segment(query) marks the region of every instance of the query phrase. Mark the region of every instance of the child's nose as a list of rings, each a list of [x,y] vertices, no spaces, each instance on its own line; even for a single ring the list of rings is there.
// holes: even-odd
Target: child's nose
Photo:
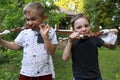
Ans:
[[[82,31],[86,30],[85,29],[85,27],[82,27]]]
[[[32,25],[34,23],[30,20],[26,22],[28,23],[26,24]]]

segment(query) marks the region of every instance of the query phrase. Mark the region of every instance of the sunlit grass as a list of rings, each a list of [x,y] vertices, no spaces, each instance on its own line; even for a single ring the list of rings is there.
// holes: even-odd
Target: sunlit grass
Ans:
[[[101,74],[103,78],[103,80],[120,80],[120,61],[119,63],[120,59],[120,47],[116,48],[117,49],[112,50],[105,48],[101,47],[103,48],[99,48],[99,62],[100,66]],[[71,60],[67,61],[68,62],[63,62],[62,60],[62,56],[63,50],[57,50],[53,57],[54,61],[55,68],[56,72],[56,79],[54,80],[72,80],[72,71],[71,67],[72,69],[71,64],[72,66]]]
[[[114,50],[110,50],[110,49],[103,48],[99,50],[99,59],[101,72],[104,80],[120,80],[120,48],[119,47]]]
[[[100,68],[103,79],[104,80],[120,80],[120,47],[115,48],[117,49],[112,50],[105,48],[103,48],[103,47],[99,49],[99,60]],[[71,65],[72,67],[71,59],[70,59],[66,62],[65,63],[62,59],[63,49],[57,49],[54,55],[53,54],[54,67],[55,65],[56,78],[53,80],[72,80],[72,69]],[[18,80],[18,77],[20,68],[15,65],[22,62],[20,60],[22,55],[18,53],[22,53],[20,52],[15,53],[19,55],[15,56],[16,57],[9,60],[13,60],[12,62],[14,63],[11,63],[11,61],[9,62],[5,62],[0,64],[0,80]],[[14,51],[10,52],[12,54],[13,52]]]

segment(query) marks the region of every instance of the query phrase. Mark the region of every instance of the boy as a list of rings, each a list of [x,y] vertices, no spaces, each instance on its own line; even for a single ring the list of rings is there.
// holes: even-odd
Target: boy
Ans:
[[[52,80],[52,73],[50,68],[49,57],[50,56],[55,52],[57,41],[56,34],[54,29],[49,27],[48,25],[43,24],[46,17],[45,14],[45,10],[44,6],[40,3],[34,2],[30,2],[24,7],[23,11],[24,15],[27,25],[33,27],[30,29],[26,29],[20,32],[16,39],[15,38],[14,42],[9,42],[5,40],[2,39],[0,35],[0,44],[6,47],[15,50],[19,50],[17,49],[23,48],[23,55],[22,66],[21,68],[19,80]]]
[[[114,45],[112,45],[103,41],[100,37],[93,37],[87,38],[83,39],[85,38],[80,38],[79,35],[89,34],[90,32],[90,23],[88,17],[87,17],[82,14],[78,14],[76,15],[71,19],[71,23],[73,28],[73,32],[74,33],[70,34],[69,39],[64,50],[63,55],[62,57],[64,61],[67,61],[71,55],[72,59],[72,67],[74,80],[102,80],[99,68],[98,59],[98,49],[96,48],[103,46],[107,47],[108,48],[112,48],[116,46]],[[117,30],[115,29],[111,29],[112,32],[117,32]]]

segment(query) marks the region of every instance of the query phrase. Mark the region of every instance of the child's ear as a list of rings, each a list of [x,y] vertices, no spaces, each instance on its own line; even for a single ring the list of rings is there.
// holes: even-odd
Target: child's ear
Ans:
[[[46,15],[43,15],[42,18],[44,21],[46,19]]]

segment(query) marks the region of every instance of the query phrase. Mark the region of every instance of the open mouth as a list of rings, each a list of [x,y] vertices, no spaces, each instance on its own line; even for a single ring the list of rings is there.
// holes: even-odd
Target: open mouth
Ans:
[[[27,29],[30,29],[34,30],[38,28],[37,26],[33,25],[27,25]]]

